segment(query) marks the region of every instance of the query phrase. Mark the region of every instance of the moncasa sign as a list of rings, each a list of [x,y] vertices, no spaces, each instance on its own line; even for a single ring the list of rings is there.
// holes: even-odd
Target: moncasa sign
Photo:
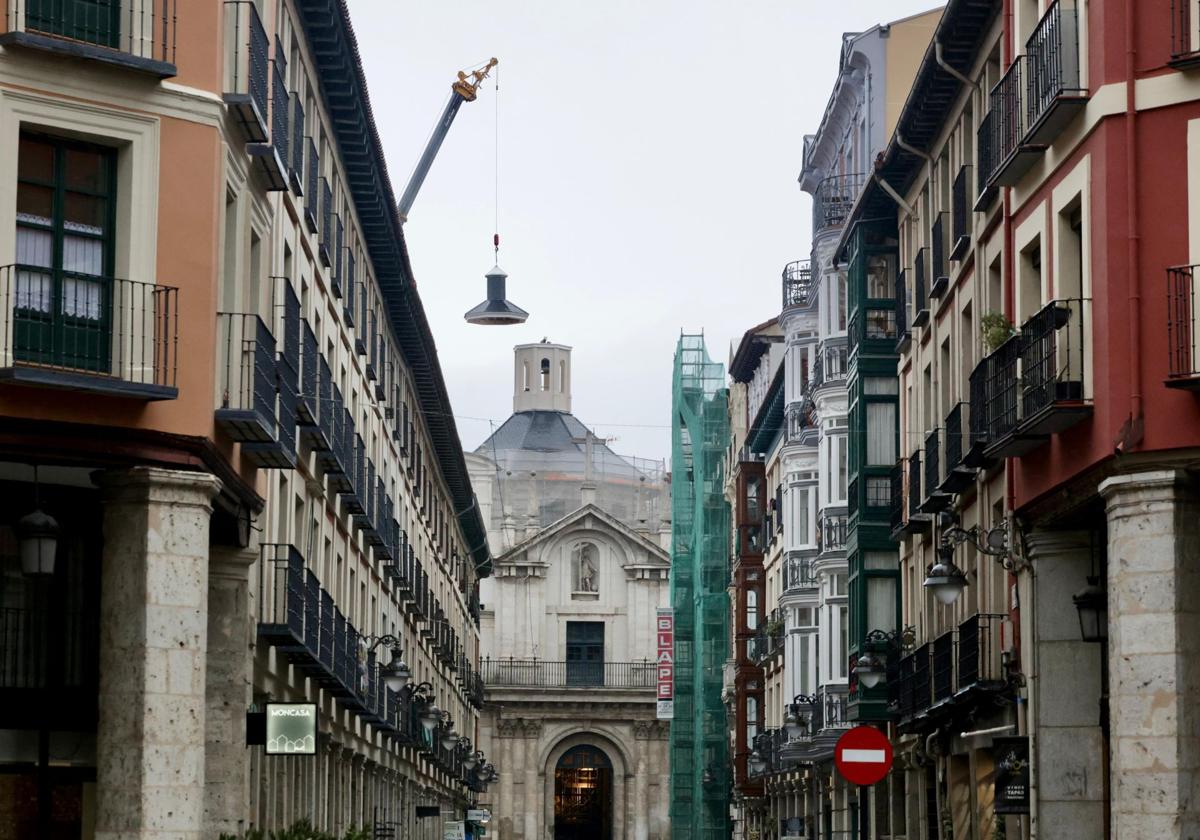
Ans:
[[[268,703],[266,707],[266,754],[314,755],[316,751],[316,705],[309,703]]]

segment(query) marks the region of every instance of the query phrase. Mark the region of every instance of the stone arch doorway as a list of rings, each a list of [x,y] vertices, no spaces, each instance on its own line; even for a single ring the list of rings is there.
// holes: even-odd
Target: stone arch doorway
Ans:
[[[569,749],[559,758],[554,771],[554,840],[611,840],[613,809],[613,764],[604,751],[589,744],[579,744]]]

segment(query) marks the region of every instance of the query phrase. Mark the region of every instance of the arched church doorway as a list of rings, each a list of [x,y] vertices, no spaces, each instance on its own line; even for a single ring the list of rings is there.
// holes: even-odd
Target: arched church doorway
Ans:
[[[601,750],[591,745],[578,745],[565,752],[556,764],[555,772],[554,822],[556,840],[610,840],[612,830],[613,768],[608,756]]]

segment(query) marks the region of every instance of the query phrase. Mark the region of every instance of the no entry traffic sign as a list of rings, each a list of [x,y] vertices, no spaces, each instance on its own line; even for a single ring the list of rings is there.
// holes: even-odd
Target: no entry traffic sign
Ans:
[[[893,753],[892,746],[883,733],[871,726],[858,726],[848,731],[839,738],[835,748],[835,764],[838,771],[845,780],[855,785],[872,785],[880,781],[886,776],[892,765]]]

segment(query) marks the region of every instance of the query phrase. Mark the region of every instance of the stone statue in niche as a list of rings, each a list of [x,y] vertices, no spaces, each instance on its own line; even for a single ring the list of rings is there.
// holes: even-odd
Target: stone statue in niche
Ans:
[[[574,584],[574,591],[594,593],[598,591],[597,579],[598,567],[597,547],[590,543],[584,542],[576,545],[573,550]]]

